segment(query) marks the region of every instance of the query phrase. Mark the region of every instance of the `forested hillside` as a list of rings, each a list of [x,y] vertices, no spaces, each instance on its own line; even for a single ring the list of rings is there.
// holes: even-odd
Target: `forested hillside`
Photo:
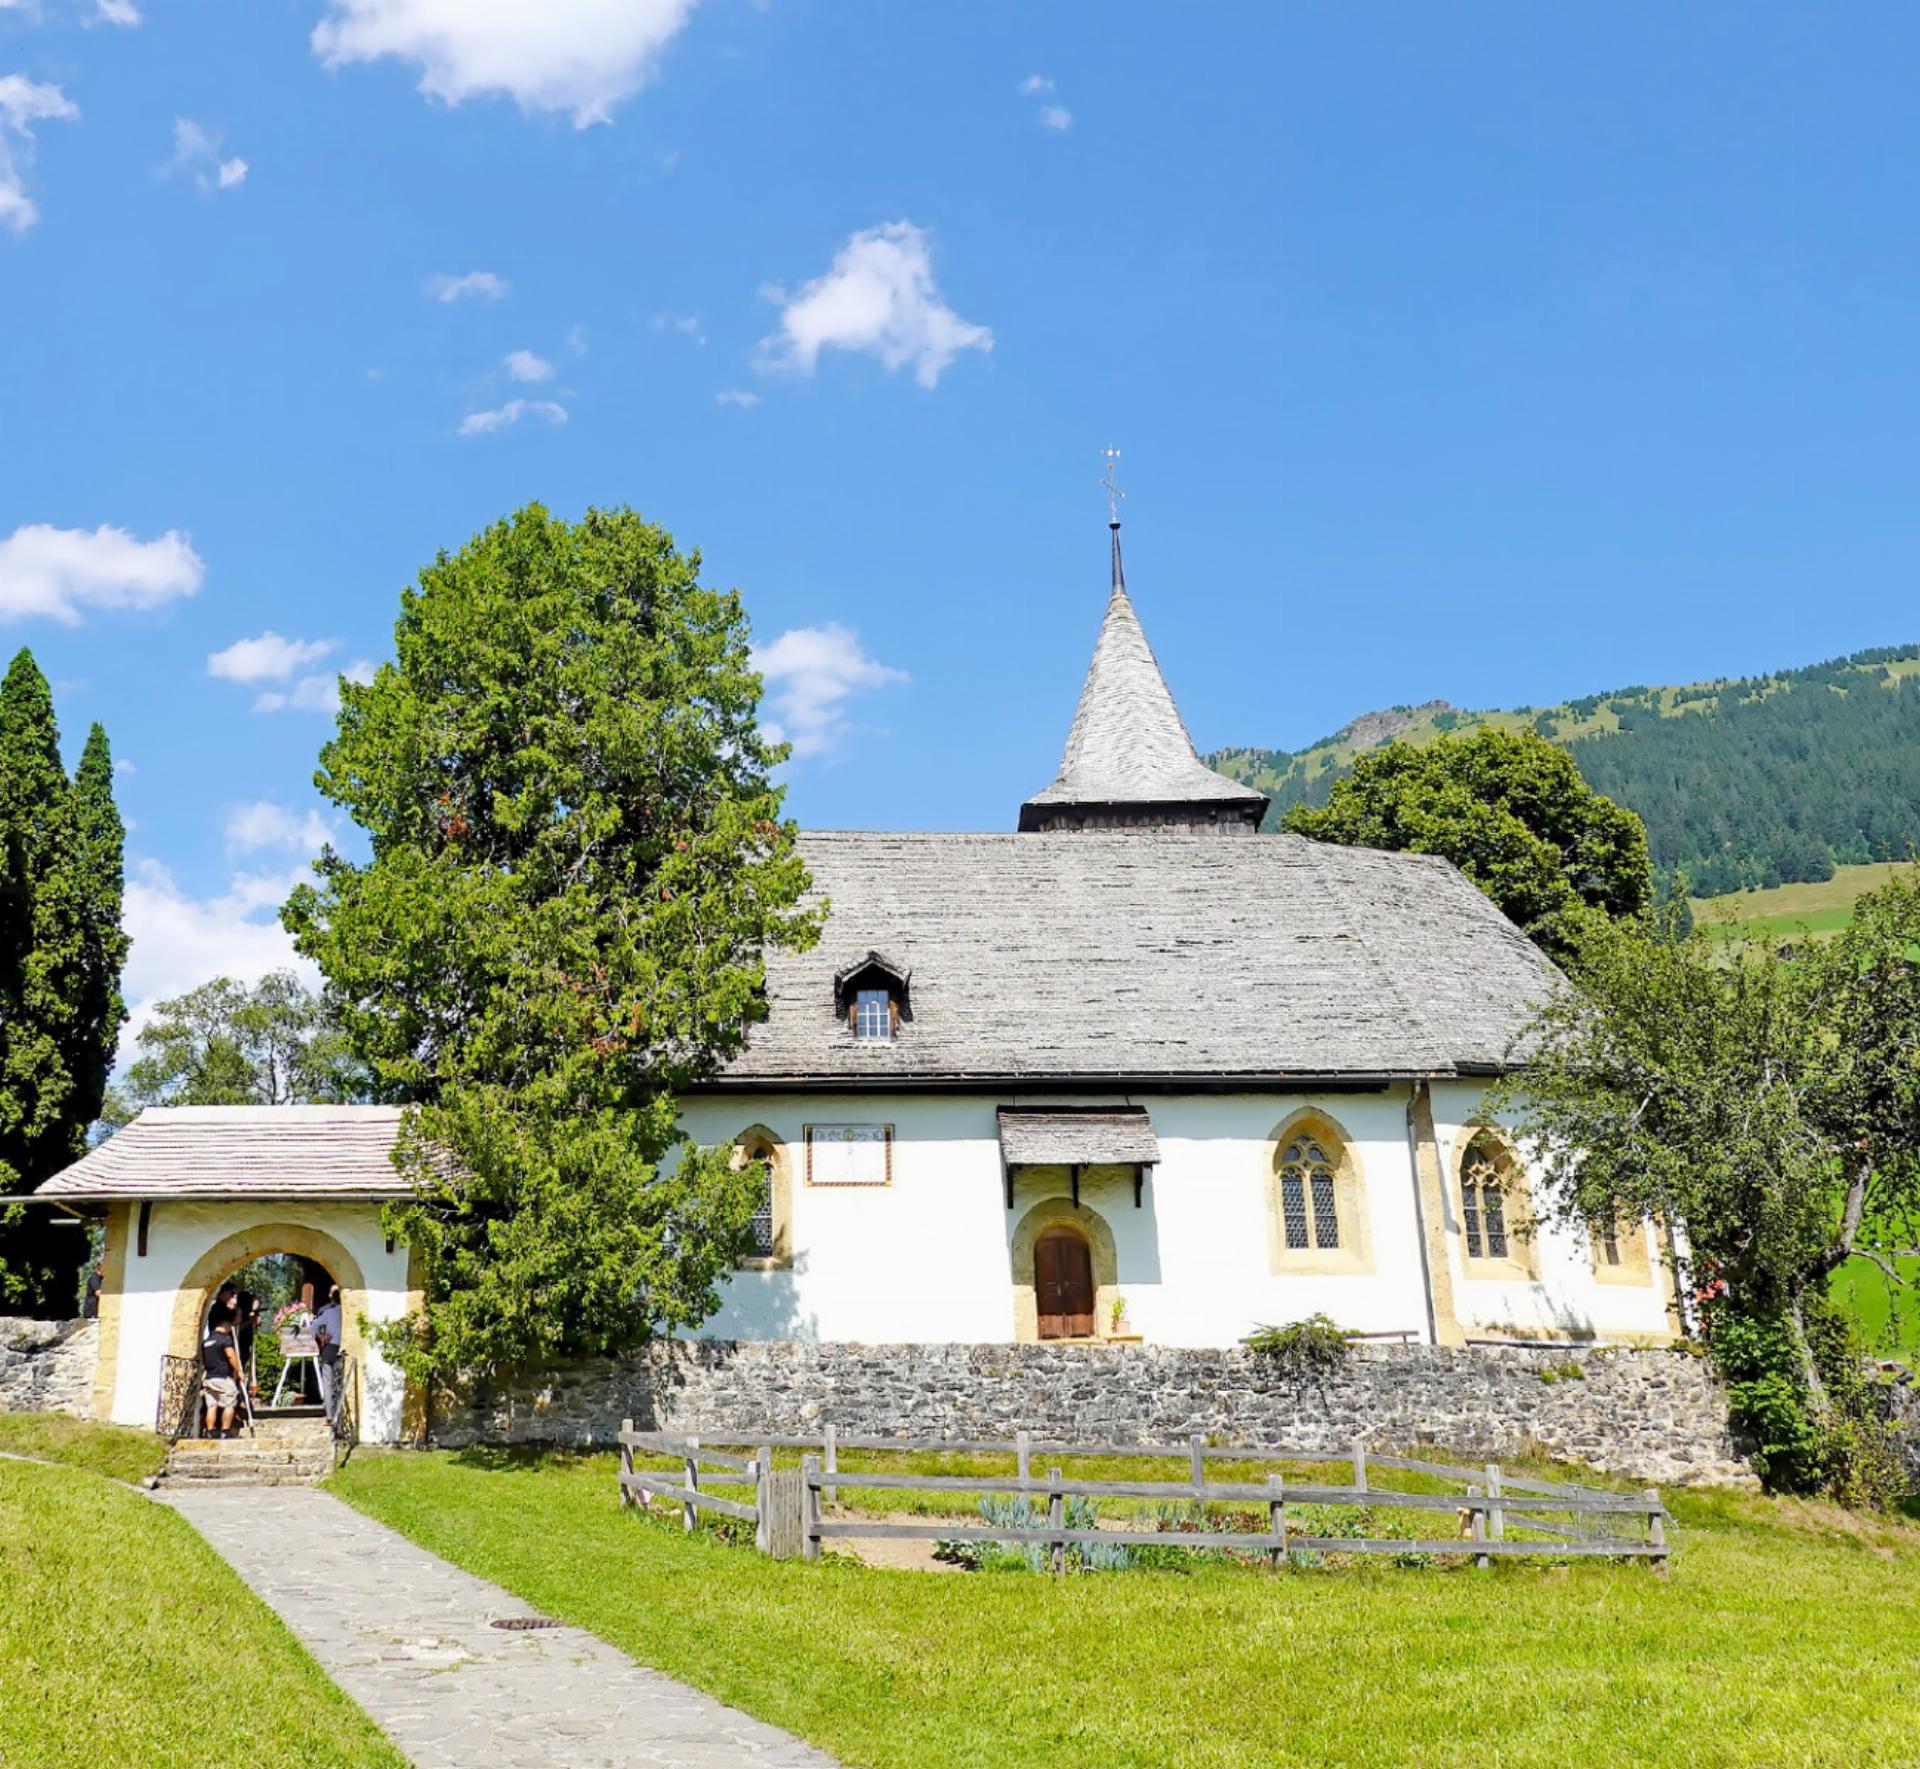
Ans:
[[[1484,724],[1533,728],[1570,748],[1591,785],[1637,811],[1646,821],[1655,864],[1669,878],[1684,872],[1697,895],[1828,878],[1835,865],[1904,859],[1920,841],[1920,645],[1879,649],[1775,675],[1663,687],[1634,686],[1552,707],[1470,712],[1440,702],[1367,714],[1330,738],[1301,751],[1226,750],[1207,758],[1212,766],[1273,793],[1272,828],[1295,802],[1320,803],[1356,754],[1396,735],[1415,742]]]

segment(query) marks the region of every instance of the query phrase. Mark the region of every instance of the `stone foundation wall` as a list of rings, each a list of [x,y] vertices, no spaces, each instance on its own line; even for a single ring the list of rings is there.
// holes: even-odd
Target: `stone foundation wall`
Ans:
[[[783,1342],[675,1342],[623,1359],[573,1363],[521,1381],[435,1397],[430,1434],[435,1444],[548,1443],[584,1447],[608,1444],[624,1416],[643,1426],[749,1442],[756,1436],[816,1433],[830,1417],[841,1435],[1006,1440],[1020,1427],[1062,1441],[1176,1442],[1197,1431],[1223,1441],[1342,1453],[1359,1436],[1381,1451],[1425,1445],[1491,1458],[1534,1447],[1649,1482],[1752,1484],[1753,1476],[1728,1430],[1724,1393],[1706,1360],[1675,1351],[1612,1349],[1568,1352],[1361,1345],[1325,1377],[1292,1377],[1249,1351],[1077,1345],[863,1345]]]
[[[85,1417],[90,1411],[98,1338],[98,1322],[90,1320],[45,1321],[16,1317],[0,1317],[0,1411],[57,1411]]]

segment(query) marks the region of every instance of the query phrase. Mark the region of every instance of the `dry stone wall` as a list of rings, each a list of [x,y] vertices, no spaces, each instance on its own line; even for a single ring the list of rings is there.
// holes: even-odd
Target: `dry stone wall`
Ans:
[[[98,1323],[89,1319],[54,1322],[15,1317],[0,1317],[0,1411],[57,1411],[83,1416],[89,1412],[98,1342]]]
[[[1707,1360],[1671,1350],[1596,1349],[1575,1354],[1524,1349],[1361,1346],[1325,1376],[1296,1376],[1243,1349],[1199,1350],[1138,1346],[944,1345],[676,1342],[623,1359],[568,1363],[534,1378],[435,1397],[430,1436],[443,1447],[506,1442],[605,1446],[625,1416],[644,1426],[735,1440],[818,1432],[829,1418],[841,1435],[1004,1440],[1021,1427],[1058,1440],[1169,1441],[1200,1432],[1224,1442],[1269,1444],[1297,1451],[1342,1451],[1358,1436],[1380,1450],[1428,1445],[1491,1458],[1532,1447],[1654,1483],[1752,1483],[1752,1472],[1728,1428],[1724,1393]]]

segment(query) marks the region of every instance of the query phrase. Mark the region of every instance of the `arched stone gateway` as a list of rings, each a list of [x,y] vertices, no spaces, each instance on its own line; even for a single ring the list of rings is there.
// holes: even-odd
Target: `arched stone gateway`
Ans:
[[[338,1238],[307,1224],[270,1221],[226,1236],[196,1259],[176,1293],[167,1349],[172,1356],[189,1357],[195,1354],[202,1322],[220,1283],[254,1261],[275,1254],[288,1254],[312,1261],[330,1272],[342,1291],[342,1349],[355,1371],[354,1417],[365,1417],[366,1344],[360,1322],[369,1306],[366,1281],[356,1258]]]
[[[392,1106],[152,1107],[42,1188],[42,1196],[103,1223],[105,1239],[94,1413],[122,1424],[154,1426],[166,1358],[194,1356],[206,1308],[220,1282],[252,1261],[273,1254],[293,1255],[324,1269],[342,1289],[342,1350],[353,1359],[358,1426],[363,1440],[392,1441],[424,1430],[424,1409],[366,1331],[366,1325],[404,1317],[422,1303],[417,1272],[408,1249],[388,1237],[381,1221],[384,1203],[406,1192],[391,1156],[402,1113]]]

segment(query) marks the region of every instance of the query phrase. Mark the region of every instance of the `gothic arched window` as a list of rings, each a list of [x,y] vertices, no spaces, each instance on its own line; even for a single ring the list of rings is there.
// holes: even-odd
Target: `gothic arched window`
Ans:
[[[1272,1134],[1267,1144],[1266,1188],[1269,1270],[1274,1273],[1362,1274],[1373,1270],[1362,1171],[1354,1148],[1339,1126],[1319,1111],[1307,1109],[1290,1116]]]
[[[1325,1147],[1326,1140],[1310,1131],[1294,1137],[1282,1150],[1279,1160],[1282,1223],[1285,1246],[1290,1250],[1338,1248],[1341,1244],[1337,1192],[1337,1158]]]
[[[1526,1178],[1510,1146],[1497,1132],[1481,1128],[1468,1141],[1460,1162],[1460,1198],[1463,1235],[1467,1260],[1497,1262],[1531,1272],[1534,1264],[1526,1234],[1529,1216]]]
[[[754,1267],[784,1266],[790,1259],[790,1229],[791,1188],[785,1146],[770,1131],[758,1126],[744,1132],[735,1140],[732,1160],[736,1169],[758,1163],[759,1183],[755,1212],[751,1220],[751,1251],[745,1263]]]

